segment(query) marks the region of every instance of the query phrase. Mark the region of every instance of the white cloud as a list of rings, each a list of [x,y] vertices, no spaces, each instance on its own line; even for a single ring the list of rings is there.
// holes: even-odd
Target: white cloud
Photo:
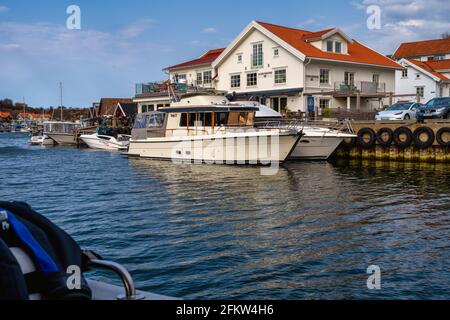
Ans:
[[[121,35],[126,38],[135,38],[139,36],[145,32],[146,31],[150,29],[155,25],[156,21],[152,19],[144,19],[135,22],[125,27],[121,30],[120,31],[120,35]]]
[[[8,7],[1,5],[0,6],[0,13],[6,12],[10,10]]]
[[[163,60],[172,49],[167,46],[152,42],[151,37],[145,34],[147,42],[138,37],[138,31],[131,32],[132,28],[128,26],[122,29],[130,32],[122,32],[115,30],[108,32],[85,29],[73,31],[67,29],[63,24],[4,22],[0,22],[0,70],[5,71],[0,73],[0,96],[9,96],[14,99],[19,99],[13,94],[23,91],[23,87],[27,85],[30,104],[39,105],[55,105],[58,98],[53,96],[57,81],[64,81],[67,88],[67,103],[73,106],[87,106],[96,101],[102,96],[133,96],[133,88],[128,85],[138,81],[158,80],[159,74],[163,78],[159,61]]]
[[[217,33],[217,29],[213,27],[210,27],[203,29],[203,33]]]
[[[355,32],[355,38],[385,54],[393,53],[401,43],[406,42],[428,39],[434,39],[439,38],[442,33],[450,31],[450,23],[448,18],[450,15],[450,2],[447,0],[360,0],[351,2],[352,5],[361,11],[361,14],[365,14],[366,8],[370,5],[378,5],[381,10],[381,30],[368,30],[365,25],[361,24],[360,29],[352,28],[348,28]]]

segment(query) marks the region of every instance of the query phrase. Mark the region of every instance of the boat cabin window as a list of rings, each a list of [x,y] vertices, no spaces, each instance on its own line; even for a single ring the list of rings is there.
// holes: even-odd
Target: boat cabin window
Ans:
[[[253,112],[230,112],[228,121],[228,125],[231,126],[253,126],[255,113]]]
[[[200,112],[198,113],[182,113],[180,119],[180,127],[187,127],[188,121],[189,123],[189,127],[211,127],[212,125],[212,112]]]
[[[151,112],[153,113],[138,114],[136,117],[135,123],[134,125],[134,129],[160,129],[164,127],[165,117],[166,113],[156,112]]]
[[[52,123],[44,123],[44,131],[48,133],[73,133],[80,125],[73,123],[54,122]]]
[[[214,126],[218,127],[223,126],[253,126],[254,122],[255,112],[214,112]],[[180,127],[213,127],[213,112],[195,112],[193,113],[182,113],[180,119]]]
[[[215,126],[226,126],[228,123],[228,116],[229,114],[225,112],[221,112],[219,113],[215,113]]]

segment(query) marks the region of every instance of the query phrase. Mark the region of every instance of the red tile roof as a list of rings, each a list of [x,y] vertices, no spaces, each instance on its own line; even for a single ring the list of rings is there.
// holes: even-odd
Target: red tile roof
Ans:
[[[47,114],[33,113],[23,112],[21,112],[20,111],[19,116],[23,118],[27,117],[36,119],[45,118],[51,118],[51,115]]]
[[[421,61],[410,59],[408,59],[408,61],[432,74],[433,75],[444,81],[449,80],[447,77],[440,73],[436,71],[436,66],[442,65],[442,66],[446,65],[448,67],[444,69],[446,69],[450,68],[450,60],[434,61]]]
[[[322,37],[324,35],[335,29],[333,28],[329,29],[328,29],[316,32],[312,32],[303,36],[303,39],[308,40],[318,39]]]
[[[11,113],[9,112],[0,112],[0,118],[5,119],[9,118],[11,117]]]
[[[197,59],[178,64],[167,68],[165,69],[180,69],[184,68],[191,67],[208,64],[212,64],[213,61],[216,60],[225,49],[226,48],[221,48],[219,49],[209,50]]]
[[[431,67],[436,70],[450,70],[450,59],[445,59],[447,60],[435,60],[427,61],[427,64]]]
[[[405,43],[401,44],[400,46],[394,54],[393,57],[397,59],[404,58],[412,58],[420,56],[432,55],[439,54],[450,53],[450,38],[445,39],[441,39],[421,41]]]
[[[368,64],[396,68],[402,68],[399,64],[383,55],[365,46],[354,40],[352,43],[348,43],[348,54],[342,54],[326,52],[322,51],[306,41],[308,39],[324,35],[333,29],[324,30],[319,32],[313,32],[297,29],[261,22],[256,22],[260,25],[275,35],[280,38],[305,55],[311,58],[335,60],[336,61],[358,63]]]

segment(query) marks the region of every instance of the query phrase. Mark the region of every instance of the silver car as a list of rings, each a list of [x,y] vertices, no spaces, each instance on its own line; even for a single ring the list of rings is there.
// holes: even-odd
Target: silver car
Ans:
[[[400,102],[402,103],[397,103],[393,105],[385,110],[377,113],[374,119],[378,121],[387,120],[413,120],[417,119],[416,114],[417,112],[423,105],[419,103],[411,102]]]

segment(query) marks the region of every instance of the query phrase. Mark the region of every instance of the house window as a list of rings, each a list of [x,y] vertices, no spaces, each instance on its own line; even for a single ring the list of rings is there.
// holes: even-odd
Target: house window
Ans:
[[[231,88],[240,88],[241,86],[241,75],[232,75],[231,78]]]
[[[257,86],[257,73],[248,73],[247,76],[247,85],[248,87]]]
[[[242,54],[238,54],[240,55],[237,55],[237,61],[238,63],[242,63]]]
[[[424,87],[417,87],[416,90],[416,94],[420,97],[424,97]]]
[[[286,69],[281,69],[279,70],[275,70],[274,79],[275,77],[275,84],[285,84],[287,80],[287,76]]]
[[[349,85],[354,86],[355,82],[354,79],[355,81],[355,73],[351,72],[345,72],[344,80],[346,85]]]
[[[202,82],[203,76],[202,78],[202,73],[197,73],[197,84],[200,85],[202,84]]]
[[[436,60],[444,60],[445,58],[445,56],[443,55],[437,55],[433,57],[435,61]]]
[[[335,52],[337,53],[341,53],[342,51],[342,43],[340,42],[335,42]]]
[[[204,84],[211,84],[212,82],[212,71],[205,71],[203,74],[203,80]]]
[[[444,95],[444,89],[445,88],[441,87],[439,89],[439,97],[443,97]]]
[[[186,74],[177,74],[179,75],[175,75],[175,82],[178,83],[186,83],[187,78]]]
[[[330,107],[330,100],[328,99],[320,99],[319,105],[321,109],[326,109]]]
[[[330,78],[329,80],[329,75],[330,71],[327,69],[320,69],[320,84],[329,84]]]
[[[379,74],[373,74],[373,83],[379,84]]]
[[[263,43],[253,44],[252,66],[252,67],[256,68],[264,66],[263,65]]]
[[[327,41],[327,51],[329,52],[333,52],[333,41]]]
[[[279,57],[279,50],[280,49],[276,48],[274,50],[274,57]]]
[[[408,69],[406,68],[402,70],[402,78],[408,78]]]
[[[418,81],[421,77],[419,73],[416,74],[416,78]]]

